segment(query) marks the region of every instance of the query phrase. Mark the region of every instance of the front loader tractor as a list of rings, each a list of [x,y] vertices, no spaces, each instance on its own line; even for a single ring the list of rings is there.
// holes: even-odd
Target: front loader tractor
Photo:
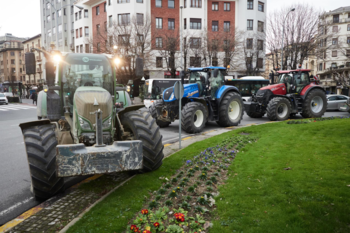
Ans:
[[[278,80],[277,84],[273,84],[262,88],[257,91],[257,93],[252,96],[252,102],[244,102],[246,114],[253,118],[260,118],[266,114],[271,121],[283,121],[299,113],[305,118],[321,117],[327,109],[327,101],[325,91],[319,84],[318,78],[309,74],[310,70],[308,69],[299,69],[295,70],[277,71]]]
[[[224,77],[226,73],[226,68],[222,67],[205,67],[203,68],[189,68],[188,72],[189,78],[188,83],[184,85],[184,92],[181,101],[181,112],[179,112],[179,101],[175,96],[173,87],[168,88],[163,91],[162,99],[157,101],[150,107],[150,111],[160,127],[164,127],[168,126],[178,118],[181,113],[181,124],[185,132],[190,133],[197,133],[201,132],[208,121],[215,121],[221,126],[235,126],[239,124],[243,115],[243,102],[237,87],[224,85]]]
[[[118,172],[136,170],[143,172],[155,170],[161,166],[163,157],[162,137],[159,132],[158,128],[149,112],[140,110],[144,105],[130,106],[130,103],[125,103],[127,92],[116,86],[116,73],[111,59],[102,54],[83,54],[69,53],[65,55],[58,54],[54,55],[45,52],[46,62],[45,66],[47,86],[45,90],[46,94],[39,94],[40,102],[44,103],[39,110],[41,120],[20,124],[23,134],[28,161],[32,184],[32,191],[37,199],[47,199],[64,189],[65,177]],[[35,60],[34,53],[26,53],[26,69],[29,74],[35,72]],[[53,62],[52,57],[58,58]]]

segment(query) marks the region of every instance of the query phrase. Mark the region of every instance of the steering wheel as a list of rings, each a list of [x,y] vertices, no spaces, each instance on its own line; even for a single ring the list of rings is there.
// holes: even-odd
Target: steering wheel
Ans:
[[[93,83],[91,82],[87,82],[83,85],[86,86],[93,86]]]

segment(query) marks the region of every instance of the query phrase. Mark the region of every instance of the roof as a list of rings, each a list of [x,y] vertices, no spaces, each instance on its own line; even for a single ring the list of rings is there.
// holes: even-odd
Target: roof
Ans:
[[[37,35],[32,37],[27,39],[27,40],[21,42],[24,43],[25,43],[37,38],[41,37],[41,34],[39,34]]]
[[[213,69],[226,70],[226,68],[224,67],[213,66],[210,66],[206,67],[196,67],[188,68],[188,70],[193,71],[201,71],[205,69]]]
[[[346,12],[350,12],[350,6],[346,6],[344,7],[340,7],[332,11],[327,12],[327,14],[341,13]]]
[[[310,69],[298,69],[296,70],[287,70],[277,71],[277,73],[289,73],[302,71],[300,72],[309,72],[312,70]]]

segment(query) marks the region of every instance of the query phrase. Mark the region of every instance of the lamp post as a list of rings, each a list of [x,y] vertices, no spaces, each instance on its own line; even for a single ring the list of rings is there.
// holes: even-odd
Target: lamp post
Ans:
[[[50,3],[50,4],[55,11],[56,19],[55,18],[56,30],[56,41],[57,45],[56,47],[59,51],[58,38],[58,14],[57,16],[58,12],[57,9],[55,7],[51,2],[50,0],[47,0],[46,3]],[[62,8],[63,7],[67,6],[71,6],[74,4],[69,4],[65,5],[61,6],[62,7],[58,10],[61,10]],[[81,10],[85,9],[84,8],[80,6],[74,5],[76,7]]]
[[[284,44],[283,46],[284,42],[284,29],[285,21],[287,17],[290,12],[295,11],[295,8],[292,8],[287,14],[283,22],[283,27],[282,40],[281,55],[281,69],[282,71],[283,61],[283,50]]]
[[[180,6],[180,55],[181,59],[180,60],[182,70],[184,68],[183,61],[183,46],[182,31],[182,12],[183,6]]]

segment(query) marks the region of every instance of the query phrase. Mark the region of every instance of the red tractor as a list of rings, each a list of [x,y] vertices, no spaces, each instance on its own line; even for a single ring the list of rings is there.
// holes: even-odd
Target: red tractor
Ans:
[[[277,71],[278,79],[277,84],[266,86],[258,90],[257,93],[252,96],[252,102],[244,102],[246,114],[253,118],[261,118],[266,112],[268,118],[272,121],[282,121],[299,113],[305,118],[321,117],[327,109],[327,101],[325,91],[319,84],[318,78],[309,74],[310,69],[299,69],[295,70],[289,70]]]

